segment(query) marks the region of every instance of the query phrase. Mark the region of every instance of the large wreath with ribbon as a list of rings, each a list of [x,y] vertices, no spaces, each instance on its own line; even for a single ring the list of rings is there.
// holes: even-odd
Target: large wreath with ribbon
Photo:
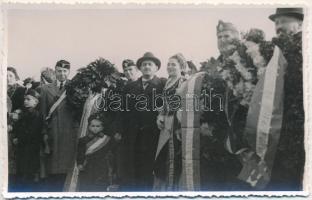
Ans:
[[[82,110],[85,102],[88,97],[90,92],[101,92],[102,88],[106,88],[116,93],[121,92],[125,84],[125,81],[114,65],[109,61],[103,58],[99,58],[89,64],[85,67],[78,69],[78,72],[66,86],[66,94],[67,102],[78,112],[80,116]]]

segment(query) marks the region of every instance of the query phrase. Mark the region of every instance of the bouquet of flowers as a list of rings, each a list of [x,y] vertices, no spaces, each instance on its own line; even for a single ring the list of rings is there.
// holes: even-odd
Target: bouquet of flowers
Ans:
[[[227,86],[226,87],[226,83],[221,77],[209,75],[205,75],[201,87],[200,105],[202,109],[201,122],[206,122],[213,123],[209,125],[213,125],[217,124],[221,125],[225,122],[221,120],[224,116],[223,112],[225,104],[224,100]],[[204,111],[209,111],[207,112],[202,112]],[[206,98],[206,101],[203,100]],[[210,93],[211,90],[211,95]]]
[[[115,67],[111,62],[103,58],[99,58],[89,64],[85,67],[79,69],[77,74],[73,78],[66,86],[67,101],[73,108],[81,113],[85,102],[91,92],[100,92],[104,88],[118,92],[122,91],[125,81],[121,79],[120,74]]]
[[[265,37],[263,31],[259,29],[251,29],[247,32],[242,34],[242,40],[233,40],[231,44],[233,52],[230,56],[226,57],[219,57],[218,59],[212,58],[202,64],[201,70],[208,71],[208,73],[214,72],[215,75],[219,76],[226,81],[227,85],[232,91],[233,95],[240,100],[240,104],[247,106],[250,102],[253,91],[258,80],[259,76],[261,76],[265,70],[265,68],[271,57],[273,53],[274,45],[270,42],[265,41]]]
[[[218,73],[218,71],[219,61],[213,57],[212,57],[206,61],[200,63],[201,65],[200,71],[204,71],[208,73],[208,74],[212,76],[216,76]]]

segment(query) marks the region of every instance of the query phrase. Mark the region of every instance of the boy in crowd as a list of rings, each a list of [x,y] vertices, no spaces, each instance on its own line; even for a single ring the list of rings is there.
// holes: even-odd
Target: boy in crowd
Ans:
[[[108,118],[101,114],[95,113],[89,117],[88,122],[88,134],[78,140],[77,166],[80,172],[79,179],[79,191],[109,191],[113,190],[116,177],[115,168],[116,170],[115,162],[114,149],[116,146],[114,140],[110,136],[111,131],[108,129],[110,122]]]
[[[39,113],[38,108],[39,100],[40,96],[39,93],[32,89],[29,89],[25,95],[24,102],[24,106],[17,122],[13,129],[13,143],[16,147],[17,165],[17,191],[36,191],[36,184],[39,180],[38,171],[39,173],[39,159],[40,147],[42,139],[41,135],[42,127],[42,119]]]

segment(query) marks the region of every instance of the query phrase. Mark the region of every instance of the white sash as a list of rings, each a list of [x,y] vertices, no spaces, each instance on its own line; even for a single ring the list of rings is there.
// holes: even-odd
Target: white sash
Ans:
[[[110,139],[111,138],[106,135],[105,135],[101,138],[100,138],[95,142],[87,149],[85,154],[88,155],[89,155],[99,150],[103,147],[109,142]]]
[[[101,94],[97,94],[93,95],[90,95],[86,101],[84,105],[83,112],[80,123],[79,132],[79,137],[83,137],[88,134],[87,133],[88,121],[89,116],[98,110],[96,106],[97,101],[101,96]]]
[[[51,117],[53,113],[63,100],[65,99],[66,95],[66,91],[64,91],[58,99],[51,107],[49,111],[47,116],[46,116],[45,120],[49,120]]]
[[[259,115],[257,134],[256,147],[256,152],[263,160],[267,151],[267,147],[269,143],[269,136],[272,131],[272,123],[274,111],[274,104],[277,98],[276,95],[276,90],[280,89],[282,88],[277,88],[278,74],[281,67],[280,65],[276,64],[282,62],[285,66],[286,61],[282,54],[281,50],[275,45],[274,53],[270,63],[268,65],[265,74],[264,81],[263,92],[260,110]],[[278,126],[275,121],[277,127],[281,127],[282,122],[280,119]],[[278,99],[282,99],[281,97]]]

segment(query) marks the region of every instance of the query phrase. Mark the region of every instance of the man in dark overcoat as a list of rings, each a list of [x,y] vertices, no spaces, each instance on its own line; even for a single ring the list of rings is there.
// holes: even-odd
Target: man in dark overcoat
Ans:
[[[267,188],[269,190],[285,190],[287,191],[302,190],[303,175],[305,159],[304,142],[304,117],[303,94],[303,89],[302,40],[302,27],[304,15],[302,8],[277,8],[276,13],[269,17],[275,24],[276,33],[277,35],[276,44],[281,50],[287,61],[287,65],[284,77],[283,117],[282,126],[279,141],[276,152],[271,177],[271,181]]]
[[[124,154],[124,147],[122,144],[123,140],[121,135],[123,131],[122,127],[123,124],[127,123],[125,116],[124,118],[125,111],[123,110],[119,110],[113,123],[114,131],[115,131],[114,138],[117,142],[118,146],[116,152],[117,167],[117,171],[118,181],[117,181],[121,191],[125,189],[124,186],[127,181],[129,175],[123,154]],[[138,79],[141,75],[141,73],[133,60],[129,59],[125,59],[122,63],[123,72],[127,80],[128,81],[124,84],[126,85],[130,84]],[[122,95],[124,95],[123,90],[121,94]]]
[[[123,158],[124,170],[123,174],[127,177],[122,177],[124,181],[121,190],[132,190],[143,191],[152,190],[153,182],[153,171],[154,159],[156,151],[159,134],[159,130],[156,123],[158,112],[156,108],[162,105],[162,98],[160,97],[166,82],[166,78],[159,78],[154,74],[160,69],[161,61],[148,51],[144,56],[137,61],[137,66],[143,75],[137,80],[126,85],[124,92],[124,107],[125,111],[123,115],[124,118],[122,138]]]

